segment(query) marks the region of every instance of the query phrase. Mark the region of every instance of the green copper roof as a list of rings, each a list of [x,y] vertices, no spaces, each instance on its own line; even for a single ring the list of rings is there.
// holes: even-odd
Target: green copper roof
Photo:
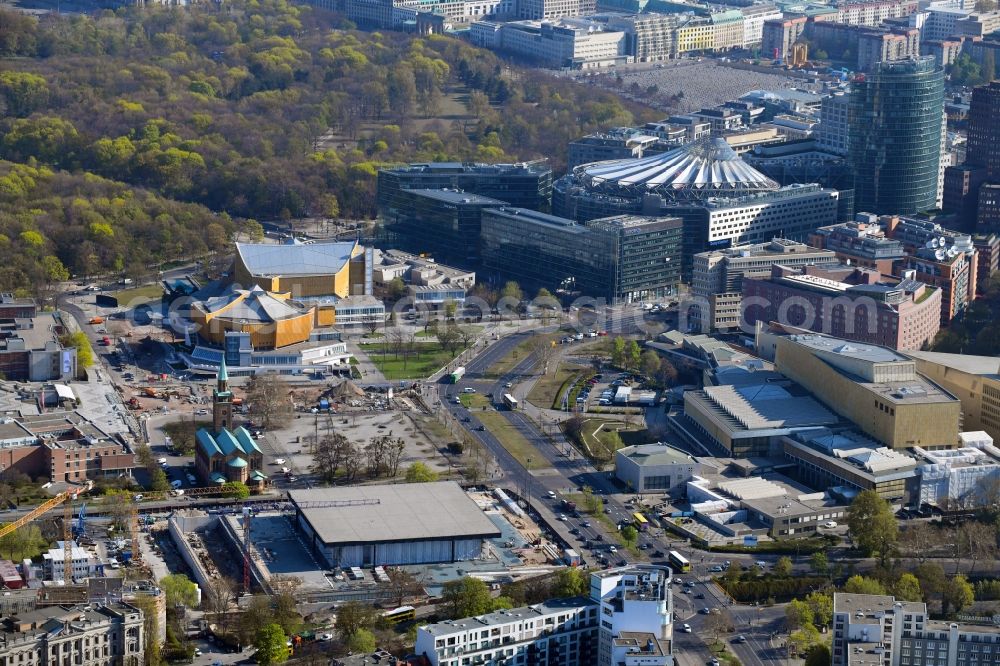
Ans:
[[[228,381],[228,374],[225,359],[224,354],[221,360],[220,366],[217,378],[220,382],[224,381]]]

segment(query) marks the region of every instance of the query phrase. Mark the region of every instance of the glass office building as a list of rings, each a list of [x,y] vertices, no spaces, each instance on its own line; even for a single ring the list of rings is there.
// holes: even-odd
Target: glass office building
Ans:
[[[512,164],[440,163],[412,164],[394,168],[379,170],[377,180],[377,201],[380,214],[393,205],[401,189],[452,189],[497,199],[513,206],[547,211],[551,203],[552,191],[552,171],[544,160],[532,162]]]
[[[470,193],[448,189],[396,189],[386,201],[380,212],[384,240],[392,247],[419,254],[428,254],[441,263],[473,269],[480,267],[480,227],[482,211],[487,208],[503,207],[505,201]]]
[[[612,303],[626,302],[675,294],[680,281],[682,236],[682,221],[677,218],[622,216],[600,219],[581,224],[568,219],[518,208],[499,208],[482,211],[482,255],[485,275],[495,280],[514,279],[530,293],[541,286],[551,290],[565,288]]]
[[[848,116],[850,130],[849,161],[854,175],[855,210],[880,214],[912,214],[936,207],[941,149],[942,112],[944,101],[944,74],[934,57],[929,56],[878,64],[872,73],[857,76],[853,81]]]

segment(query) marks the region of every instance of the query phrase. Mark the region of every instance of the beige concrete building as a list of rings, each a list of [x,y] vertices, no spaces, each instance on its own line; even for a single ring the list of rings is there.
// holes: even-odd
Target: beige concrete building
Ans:
[[[855,424],[860,430],[889,448],[906,448],[916,446],[931,450],[957,447],[962,421],[961,402],[939,385],[919,374],[914,360],[887,348],[847,341],[816,334],[781,336],[776,341],[775,369],[808,390],[828,408]]]
[[[963,430],[970,431],[983,430],[996,440],[1000,441],[1000,358],[935,352],[911,351],[906,354],[915,360],[918,371],[956,396],[962,404]]]

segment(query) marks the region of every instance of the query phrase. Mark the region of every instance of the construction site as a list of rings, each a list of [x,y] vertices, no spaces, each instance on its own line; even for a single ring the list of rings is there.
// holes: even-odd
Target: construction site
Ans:
[[[265,510],[239,509],[173,512],[166,523],[170,538],[199,584],[208,590],[220,576],[233,581],[241,592],[271,592],[281,583],[294,580],[301,600],[312,603],[337,603],[355,599],[385,605],[398,598],[399,589],[392,579],[393,570],[407,571],[422,589],[410,591],[414,598],[439,595],[442,584],[468,574],[493,583],[508,582],[551,572],[564,564],[566,554],[546,538],[542,528],[502,491],[462,490],[451,482],[317,489],[319,499],[293,492],[292,501],[272,505]],[[385,489],[403,489],[399,502],[409,501],[413,492],[449,505],[448,511],[464,511],[473,523],[460,538],[467,548],[460,557],[444,554],[434,545],[441,538],[432,519],[412,529],[425,532],[425,544],[416,550],[411,546],[405,552],[388,544],[381,552],[377,546],[400,528],[378,512],[396,513],[397,507]],[[344,560],[340,566],[332,566],[326,553],[302,524],[304,515],[311,512],[329,526],[333,515],[363,514],[368,517],[337,523],[341,532],[351,531],[351,543],[364,542],[362,559],[348,561],[349,543],[336,544]],[[379,504],[360,496],[379,495]],[[426,502],[415,509],[425,514]],[[412,516],[403,517],[404,522],[413,523]]]

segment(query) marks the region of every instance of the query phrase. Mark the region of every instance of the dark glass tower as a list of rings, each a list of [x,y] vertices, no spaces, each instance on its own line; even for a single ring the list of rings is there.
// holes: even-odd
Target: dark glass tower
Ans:
[[[970,166],[981,167],[986,170],[986,178],[992,182],[1000,181],[1000,81],[994,81],[986,85],[973,89],[968,120],[968,140],[965,163]]]
[[[855,210],[880,214],[910,214],[935,208],[940,164],[944,93],[943,70],[932,57],[918,57],[909,60],[879,63],[873,73],[858,76],[853,82],[849,111],[849,160],[855,176]]]

